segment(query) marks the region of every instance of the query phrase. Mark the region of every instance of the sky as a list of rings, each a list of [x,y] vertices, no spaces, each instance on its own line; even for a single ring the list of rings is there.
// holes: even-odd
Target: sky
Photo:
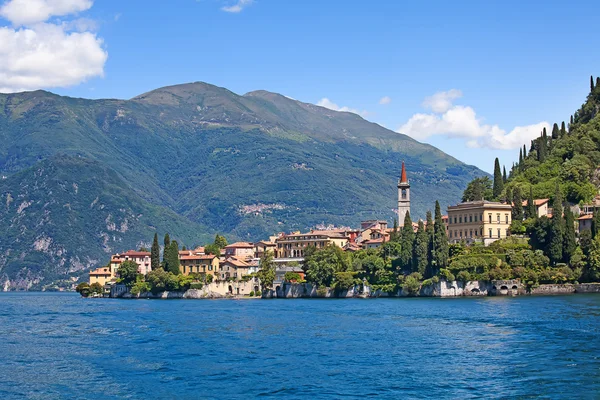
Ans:
[[[492,173],[495,156],[508,168],[518,159],[519,148],[555,122],[567,121],[588,95],[590,75],[600,75],[600,53],[594,49],[597,33],[596,8],[593,1],[463,1],[237,0],[0,0],[0,92],[46,89],[62,95],[90,98],[129,98],[166,85],[202,81],[228,88],[239,95],[260,88],[336,110],[354,112],[369,120],[435,146],[462,161]]]

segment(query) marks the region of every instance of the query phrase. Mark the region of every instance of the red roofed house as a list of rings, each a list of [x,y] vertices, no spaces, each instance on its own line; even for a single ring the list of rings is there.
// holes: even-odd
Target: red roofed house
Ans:
[[[534,202],[536,210],[538,217],[547,216],[549,215],[549,199],[534,199]],[[528,200],[526,200],[522,202],[522,206],[525,208],[528,204]]]
[[[138,272],[144,275],[151,271],[151,265],[150,252],[143,252],[131,250],[120,254],[116,254],[111,257],[111,264],[110,262],[111,273],[116,274],[118,268],[122,262],[128,260],[136,262],[138,265]]]
[[[581,215],[577,220],[578,224],[578,231],[579,233],[585,230],[591,230],[592,226],[593,216],[592,214]]]
[[[216,255],[195,254],[191,251],[186,254],[180,255],[180,270],[183,275],[188,275],[191,273],[202,273],[218,277],[219,265],[219,259]]]
[[[224,248],[226,257],[235,257],[239,259],[245,259],[254,257],[254,246],[252,243],[244,242],[237,242],[229,245]]]

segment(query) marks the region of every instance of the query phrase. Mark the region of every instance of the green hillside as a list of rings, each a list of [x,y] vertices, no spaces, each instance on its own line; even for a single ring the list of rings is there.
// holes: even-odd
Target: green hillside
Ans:
[[[203,83],[194,83],[163,88],[126,100],[93,100],[69,98],[42,91],[0,95],[0,176],[4,176],[1,196],[13,195],[32,178],[29,174],[48,158],[56,165],[58,154],[99,168],[122,183],[97,188],[118,203],[127,192],[131,199],[130,209],[154,207],[156,220],[145,220],[146,227],[153,226],[160,232],[179,233],[181,243],[189,246],[201,242],[205,233],[221,232],[234,239],[256,240],[277,232],[309,228],[321,222],[354,226],[364,219],[381,218],[392,220],[397,198],[396,185],[402,160],[407,163],[412,187],[413,217],[423,217],[436,198],[444,206],[458,201],[468,181],[484,172],[460,162],[437,149],[367,121],[355,114],[335,111],[264,91],[253,92],[240,96],[225,89]],[[7,228],[0,265],[0,273],[4,282],[15,278],[16,271],[36,269],[19,255],[33,245],[18,238],[18,230]],[[94,237],[94,227],[99,223],[88,213],[82,213],[80,218],[72,222],[73,228],[57,225],[53,241],[58,247],[70,240],[71,232]],[[106,261],[107,252],[98,240],[89,246],[74,248],[72,255],[89,261],[72,273],[77,274]],[[125,250],[140,241],[151,239],[151,230],[129,232],[127,241],[110,246],[113,251]],[[58,168],[78,179],[91,178],[92,168],[77,168],[65,164]],[[44,271],[56,267],[56,278],[69,269],[52,258]],[[1,214],[0,227],[12,227],[11,214]],[[46,196],[57,205],[67,203],[54,191]],[[169,223],[167,215],[178,216]],[[35,229],[33,220],[27,229]],[[109,210],[118,210],[115,203]]]

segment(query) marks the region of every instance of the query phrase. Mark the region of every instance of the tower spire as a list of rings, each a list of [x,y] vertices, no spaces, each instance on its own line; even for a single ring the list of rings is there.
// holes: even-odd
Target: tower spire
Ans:
[[[407,178],[406,170],[404,161],[402,163],[402,167],[400,180],[398,182],[398,222],[402,227],[406,214],[410,212],[410,186],[409,182]]]
[[[401,175],[400,183],[408,183],[408,181],[406,173],[405,164],[403,160],[402,164]]]

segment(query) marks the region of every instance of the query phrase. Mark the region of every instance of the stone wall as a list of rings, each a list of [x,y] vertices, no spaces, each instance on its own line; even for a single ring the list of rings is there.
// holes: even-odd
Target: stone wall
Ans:
[[[185,291],[167,291],[154,294],[150,292],[144,292],[137,296],[133,296],[123,285],[112,285],[120,287],[111,291],[111,297],[134,298],[144,298],[167,299],[181,298],[190,299],[212,298],[241,297],[249,294],[257,288],[257,284],[251,281],[246,282],[213,282],[204,286],[200,289],[192,289]]]

